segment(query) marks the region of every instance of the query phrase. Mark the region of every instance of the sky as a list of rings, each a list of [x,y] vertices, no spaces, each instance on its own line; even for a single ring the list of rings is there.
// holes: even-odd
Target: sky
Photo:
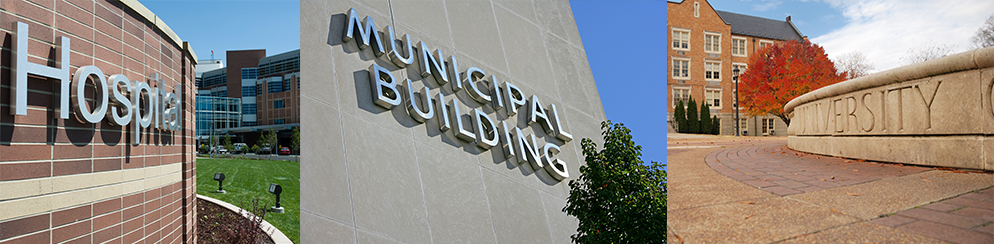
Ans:
[[[267,49],[267,57],[300,48],[299,2],[287,0],[225,0],[203,1],[181,0],[141,0],[140,2],[166,23],[181,39],[190,43],[198,59],[203,60],[211,59],[211,53],[213,49],[215,59],[220,59],[226,65],[225,50]]]
[[[666,73],[666,1],[571,1],[571,7],[607,118],[615,123],[623,123],[631,132],[632,138],[635,143],[642,146],[642,161],[666,162],[666,111],[665,107]]]
[[[872,72],[877,72],[901,66],[906,64],[900,59],[906,56],[909,50],[927,46],[948,46],[957,53],[975,49],[970,43],[970,39],[989,16],[994,15],[994,1],[987,0],[934,1],[912,0],[726,0],[722,1],[708,1],[715,9],[780,20],[790,15],[795,26],[814,43],[823,46],[831,58],[845,53],[857,51],[865,55],[876,68]]]

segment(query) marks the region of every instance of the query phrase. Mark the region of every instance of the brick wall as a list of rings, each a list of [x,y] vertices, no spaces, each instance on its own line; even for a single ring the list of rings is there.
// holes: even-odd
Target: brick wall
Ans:
[[[735,118],[734,107],[735,85],[733,77],[733,65],[748,65],[748,60],[760,47],[760,41],[768,41],[780,44],[784,41],[750,36],[732,35],[730,25],[726,24],[706,0],[688,0],[680,2],[667,2],[667,9],[667,81],[667,103],[668,119],[672,118],[674,110],[673,92],[675,87],[682,88],[690,88],[692,98],[700,105],[705,97],[705,89],[721,89],[721,109],[712,109],[712,115],[720,119],[720,134],[727,135],[735,135]],[[672,47],[673,29],[690,30],[689,51],[676,50]],[[690,60],[690,79],[675,79],[672,75],[674,58]],[[720,53],[709,57],[705,49],[705,32],[720,34]],[[705,61],[717,62],[721,63],[720,78],[716,85],[714,81],[709,82],[705,80]],[[741,56],[732,55],[732,38],[746,38],[746,56]],[[758,131],[759,127],[756,123],[764,118],[777,118],[773,116],[758,116],[754,118],[749,118],[749,135],[762,135]],[[776,128],[780,128],[776,134],[781,135],[786,135],[786,125],[778,118]],[[699,6],[695,17],[695,2]],[[744,119],[749,117],[743,114],[739,116]]]
[[[195,179],[193,91],[193,57],[188,44],[181,42],[166,25],[155,23],[155,16],[135,1],[42,0],[0,0],[0,41],[2,48],[0,59],[0,237],[0,243],[135,243],[140,242],[195,243]],[[10,98],[14,74],[11,69],[14,61],[13,47],[16,22],[28,23],[30,30],[27,52],[29,62],[56,67],[57,39],[64,36],[71,40],[70,73],[83,66],[94,65],[106,75],[123,74],[131,80],[145,81],[154,87],[183,85],[182,129],[178,131],[142,129],[139,145],[131,144],[134,122],[124,127],[111,124],[105,120],[95,124],[78,122],[74,114],[68,119],[60,119],[56,108],[60,98],[58,80],[28,75],[28,115],[11,115]],[[86,96],[92,98],[94,88],[91,83]],[[151,80],[152,74],[158,74],[162,82]],[[87,107],[95,107],[92,100]]]

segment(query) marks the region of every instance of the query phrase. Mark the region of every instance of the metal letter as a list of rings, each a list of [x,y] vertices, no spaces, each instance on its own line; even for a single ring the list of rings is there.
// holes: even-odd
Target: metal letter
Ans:
[[[462,116],[459,111],[460,106],[457,101],[458,100],[452,99],[449,106],[451,110],[452,114],[452,119],[456,121],[454,125],[457,129],[453,132],[457,138],[467,142],[474,140],[474,134],[471,132],[466,130],[463,124]]]
[[[525,99],[519,88],[515,86],[509,82],[505,82],[504,85],[506,97],[509,104],[507,106],[507,112],[506,110],[508,116],[512,116],[517,113],[517,109],[526,104]]]
[[[459,91],[457,90],[462,88],[458,87],[461,80],[461,76],[459,70],[457,60],[457,59],[454,55],[449,57],[448,63],[451,64],[450,70],[452,70],[452,81],[453,81],[450,86],[451,86],[453,91]]]
[[[173,118],[175,111],[177,108],[173,106],[173,101],[177,99],[175,99],[174,93],[165,93],[163,105],[164,108],[163,111],[164,112],[162,116],[163,120],[163,129],[167,131],[173,131],[173,124],[174,118]],[[165,90],[164,88],[161,90]]]
[[[554,131],[549,120],[549,119],[541,105],[541,104],[536,95],[532,95],[530,105],[529,107],[530,113],[528,125],[530,125],[541,120],[541,125],[547,134],[554,133]]]
[[[556,137],[565,142],[569,142],[573,139],[572,135],[563,128],[562,124],[557,108],[555,104],[551,104],[551,109],[553,122],[555,126],[555,131]]]
[[[132,118],[133,113],[132,110],[132,103],[127,97],[132,91],[132,85],[126,76],[122,74],[116,74],[111,76],[109,80],[110,84],[111,96],[109,100],[110,104],[110,112],[106,113],[105,115],[112,124],[116,125],[125,126],[129,124]],[[122,85],[124,88],[124,93],[121,89]],[[120,115],[122,111],[124,115]]]
[[[439,128],[441,132],[447,132],[451,127],[450,122],[450,118],[448,114],[448,107],[445,101],[444,96],[440,91],[438,94],[438,98],[436,101],[438,104],[438,112],[439,116],[437,117],[439,122]]]
[[[388,35],[388,39],[386,40],[390,42],[390,48],[388,56],[389,56],[392,62],[400,68],[404,68],[408,65],[412,64],[414,60],[413,47],[409,35],[405,34],[402,40],[402,49],[398,49],[395,38],[393,27],[388,25],[385,28]],[[404,57],[405,55],[401,55],[401,53],[406,53],[406,58]]]
[[[392,74],[384,68],[379,66],[374,63],[368,69],[370,80],[372,94],[374,103],[384,108],[389,110],[401,103],[400,95],[396,88],[397,84]]]
[[[99,123],[102,118],[105,117],[109,98],[107,93],[108,89],[104,75],[100,69],[94,66],[85,66],[78,69],[75,74],[75,80],[72,85],[75,91],[72,95],[72,99],[75,100],[74,109],[77,121],[84,123]],[[98,77],[93,81],[95,82],[94,101],[95,108],[91,111],[89,111],[85,95],[86,82],[92,74]]]
[[[467,77],[466,84],[469,88],[467,92],[471,98],[481,104],[490,103],[491,99],[490,95],[482,93],[482,92],[477,85],[477,79],[483,77],[477,77],[473,75],[469,75],[471,76]],[[494,79],[496,78],[491,78]],[[486,90],[488,89],[483,89]]]
[[[504,107],[504,104],[503,99],[501,93],[501,89],[499,85],[498,86],[499,83],[496,77],[497,76],[492,76],[491,88],[491,97],[493,101],[492,105],[494,110],[498,111]]]
[[[353,35],[357,33],[360,38],[360,42],[356,44],[361,50],[366,49],[370,44],[371,39],[374,45],[374,52],[376,56],[382,56],[385,50],[382,43],[382,37],[377,32],[374,21],[367,15],[360,24],[358,15],[354,8],[350,8],[347,17],[348,20],[346,24],[345,32],[343,36],[343,43],[347,43],[355,38]]]
[[[139,145],[141,138],[141,128],[148,128],[152,120],[152,112],[154,104],[150,101],[153,94],[147,82],[134,81],[135,85],[132,94],[134,119],[135,123],[133,126],[133,145]],[[142,92],[144,91],[150,99],[145,99],[144,106],[142,100]],[[145,113],[141,113],[144,108]]]
[[[505,121],[501,121],[501,133],[503,136],[501,141],[502,143],[502,149],[505,153],[505,158],[513,161],[516,159],[516,155],[513,144],[514,142],[512,139],[513,134],[509,131]]]
[[[546,143],[543,149],[543,161],[550,167],[545,167],[546,171],[554,178],[558,180],[562,180],[569,177],[569,174],[566,168],[565,162],[563,162],[557,158],[552,157],[560,153],[560,148],[556,145],[552,143]]]
[[[544,166],[542,162],[540,152],[534,134],[530,134],[526,137],[519,128],[515,127],[516,136],[518,147],[518,151],[521,153],[517,155],[519,165],[526,161],[530,162],[534,170],[537,171]]]
[[[443,85],[448,83],[448,76],[445,65],[442,59],[444,57],[439,49],[435,49],[435,56],[431,55],[427,46],[423,41],[419,41],[419,51],[421,54],[421,63],[422,77],[427,77],[433,74],[438,85]]]
[[[174,123],[173,127],[173,131],[180,131],[183,126],[183,122],[182,118],[184,110],[183,105],[183,84],[178,84],[174,86],[173,94],[176,100],[175,105],[175,110],[176,116],[173,122]]]
[[[473,82],[475,80],[482,79],[486,76],[485,72],[481,69],[477,67],[469,67],[466,72],[466,76],[463,82],[468,84]],[[452,90],[455,92],[461,90],[463,86],[461,82],[453,82]]]
[[[476,125],[475,131],[477,146],[484,149],[489,149],[492,147],[497,145],[498,141],[498,136],[496,130],[496,126],[493,121],[489,118],[487,114],[482,111],[478,109],[474,109],[474,121]]]
[[[417,98],[414,92],[414,88],[410,79],[405,79],[406,87],[408,91],[409,97],[406,103],[407,108],[410,116],[417,121],[421,123],[434,117],[434,111],[432,107],[431,95],[430,91],[428,87],[424,87],[422,93],[423,96],[421,104],[426,107],[424,111],[420,109],[418,103],[414,100]]]
[[[29,26],[25,23],[17,22],[13,33],[15,40],[12,44],[12,56],[16,57],[11,67],[16,77],[11,86],[10,111],[11,115],[27,115],[27,76],[29,73],[59,80],[61,84],[60,106],[56,110],[59,114],[59,118],[68,120],[70,108],[69,104],[70,96],[70,39],[64,36],[60,37],[57,41],[56,61],[60,68],[55,68],[43,65],[28,62]]]

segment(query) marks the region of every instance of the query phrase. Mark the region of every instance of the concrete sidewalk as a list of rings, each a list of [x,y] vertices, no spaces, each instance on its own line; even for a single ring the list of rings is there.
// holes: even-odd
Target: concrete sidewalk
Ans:
[[[886,164],[800,153],[786,148],[786,138],[731,137],[712,136],[708,137],[668,137],[668,173],[669,177],[668,222],[670,243],[855,243],[944,243],[994,243],[994,175],[987,173],[974,173],[892,164]]]

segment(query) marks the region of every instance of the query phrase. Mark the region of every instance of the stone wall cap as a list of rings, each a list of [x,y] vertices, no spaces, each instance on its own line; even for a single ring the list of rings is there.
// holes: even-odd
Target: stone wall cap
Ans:
[[[932,76],[974,69],[980,69],[994,66],[994,47],[988,47],[946,56],[923,62],[899,67],[830,85],[804,94],[792,100],[785,105],[784,111],[791,118],[793,109],[798,106],[813,101],[866,89],[904,82]]]

